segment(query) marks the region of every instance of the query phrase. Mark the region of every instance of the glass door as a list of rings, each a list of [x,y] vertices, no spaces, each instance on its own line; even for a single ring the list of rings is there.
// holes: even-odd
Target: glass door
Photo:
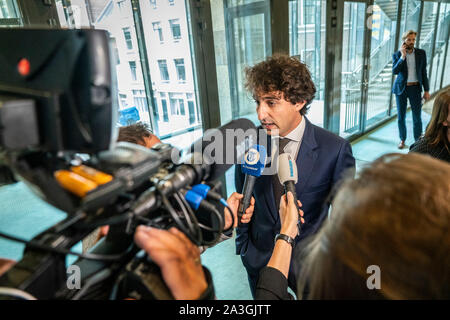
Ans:
[[[263,61],[266,57],[271,55],[270,30],[270,5],[269,1],[248,2],[242,5],[233,6],[235,1],[228,1],[228,5],[225,9],[225,27],[227,35],[227,48],[229,53],[228,58],[230,83],[231,111],[231,119],[243,117],[248,118],[258,124],[257,116],[253,99],[244,88],[244,71],[245,67],[252,66],[257,63]],[[230,121],[226,115],[221,122]]]
[[[395,49],[398,9],[399,0],[373,0],[361,1],[344,1],[342,11],[342,51],[341,70],[339,134],[344,137],[348,137],[362,134],[388,117],[391,97],[392,75],[392,55]]]
[[[342,46],[341,81],[341,93],[339,134],[344,137],[360,133],[363,131],[362,115],[364,114],[363,108],[365,105],[367,85],[367,46],[371,45],[366,43],[366,34],[367,30],[366,23],[366,14],[367,6],[365,2],[348,1],[344,1],[342,28],[342,33],[343,37]]]
[[[365,130],[369,127],[388,117],[391,92],[392,64],[392,55],[395,49],[395,40],[397,20],[398,1],[390,1],[376,0],[372,6],[368,10],[371,14],[371,18],[368,24],[371,35],[371,46],[369,59],[368,90],[368,94]]]

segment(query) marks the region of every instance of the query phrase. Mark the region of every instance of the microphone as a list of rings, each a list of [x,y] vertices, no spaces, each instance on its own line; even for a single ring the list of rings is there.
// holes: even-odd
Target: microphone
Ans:
[[[242,171],[245,175],[244,185],[242,190],[243,198],[240,203],[238,210],[238,225],[241,226],[241,219],[247,208],[250,206],[251,198],[256,180],[261,174],[265,166],[266,158],[267,155],[265,147],[261,145],[255,144],[248,151],[245,155],[243,163],[241,166]]]
[[[193,143],[189,149],[189,153],[186,157],[187,159],[184,163],[190,165],[197,165],[197,167],[201,167],[204,174],[201,180],[206,181],[214,181],[220,177],[230,168],[234,165],[240,163],[244,155],[248,150],[250,146],[257,142],[257,130],[252,121],[243,118],[234,120],[218,128],[206,130],[202,138]],[[196,181],[197,184],[202,181]]]
[[[295,162],[289,153],[281,153],[278,158],[278,177],[281,185],[284,185],[285,192],[286,196],[289,190],[293,195],[294,201],[298,211],[300,209],[298,205],[296,192],[295,185],[298,180],[298,176],[297,167]],[[301,218],[299,215],[298,227],[300,233],[301,225]]]

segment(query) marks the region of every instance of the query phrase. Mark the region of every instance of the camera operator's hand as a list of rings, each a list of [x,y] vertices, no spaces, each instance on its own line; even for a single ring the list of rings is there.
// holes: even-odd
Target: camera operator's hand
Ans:
[[[139,247],[145,250],[153,262],[154,262],[160,267],[164,281],[176,299],[190,300],[197,299],[204,293],[208,286],[200,260],[200,253],[199,248],[192,243],[182,232],[173,227],[168,230],[164,230],[143,226],[139,226],[136,230],[134,240]]]
[[[0,258],[0,276],[4,273],[8,271],[8,270],[17,262],[9,259]]]
[[[295,238],[298,234],[298,227],[297,227],[299,215],[303,217],[304,214],[302,210],[297,210],[297,207],[294,202],[294,198],[291,192],[287,192],[287,202],[286,199],[286,195],[283,195],[280,202],[280,209],[279,209],[281,224],[281,229],[280,233],[285,234],[293,238]],[[298,206],[300,207],[302,206],[301,202],[298,200]],[[304,223],[304,219],[302,217],[300,222]]]
[[[228,205],[232,211],[234,216],[234,226],[232,227],[236,228],[238,224],[238,220],[237,215],[239,204],[243,197],[243,195],[236,192],[233,192],[227,200]],[[243,223],[249,223],[250,221],[254,211],[255,200],[252,196],[250,203],[250,205],[247,209],[244,215],[242,216],[241,221]],[[230,214],[228,210],[225,210],[225,225],[224,229],[228,229],[231,225],[232,221]]]

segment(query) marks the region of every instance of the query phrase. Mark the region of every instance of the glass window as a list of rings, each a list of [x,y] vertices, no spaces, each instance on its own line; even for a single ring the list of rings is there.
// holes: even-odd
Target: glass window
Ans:
[[[176,59],[174,60],[177,73],[178,80],[183,81],[187,80],[186,79],[185,68],[184,63],[184,59]]]
[[[128,50],[132,50],[133,48],[132,40],[131,35],[130,28],[128,27],[124,28],[123,27],[123,31],[126,44]]]
[[[166,60],[158,60],[158,64],[160,72],[161,80],[164,81],[168,81],[170,80],[169,76],[168,67],[167,69],[167,64]]]
[[[439,16],[438,27],[435,44],[435,48],[433,60],[433,64],[431,72],[430,83],[430,93],[436,92],[440,89],[442,74],[444,70],[444,62],[445,52],[447,45],[447,41],[450,30],[450,3],[441,3]],[[450,61],[447,61],[447,65],[449,65]],[[430,59],[429,57],[426,58]]]
[[[217,79],[219,90],[220,115],[222,124],[226,123],[233,119],[245,117],[258,124],[255,102],[244,86],[245,77],[244,72],[245,67],[254,65],[272,54],[270,36],[270,1],[231,0],[223,1],[216,0],[211,2],[211,10],[213,29]]]
[[[362,69],[364,47],[364,28],[366,23],[365,19],[366,7],[365,3],[349,2],[344,2],[344,13],[342,55],[342,62],[341,75],[342,73],[341,87],[340,130],[339,134],[344,137],[360,131],[361,127],[360,117],[361,113]]]
[[[185,114],[184,100],[182,99],[178,99],[179,106],[180,112],[180,114],[184,116],[186,113]]]
[[[117,2],[117,7],[118,5],[119,10],[122,10],[126,4],[126,0],[121,0]]]
[[[0,0],[0,26],[9,26],[13,27],[15,26],[19,26],[22,24],[20,14],[17,5],[16,0]]]
[[[120,94],[119,92],[119,101],[121,109],[124,109],[128,107],[127,99],[127,95],[125,94]]]
[[[110,37],[110,41],[111,45],[112,46],[116,61],[116,65],[119,65],[120,63],[120,57],[116,40],[116,38],[112,37]]]
[[[134,81],[138,80],[137,79],[136,66],[136,62],[134,61],[129,61],[130,70],[131,74],[131,79]]]
[[[289,22],[290,55],[295,56],[299,56],[300,60],[306,64],[311,74],[312,79],[316,87],[316,95],[310,106],[307,116],[308,120],[317,125],[323,127],[324,113],[325,60],[325,42],[326,38],[325,29],[326,21],[325,17],[326,9],[326,0],[303,0],[289,1],[289,14],[290,24]],[[301,23],[302,11],[303,13],[303,19],[304,23]]]
[[[150,3],[154,10],[155,9],[157,8],[157,0],[149,0]]]
[[[437,12],[438,4],[435,2],[424,2],[423,6],[423,10],[422,21],[420,28],[420,38],[415,41],[420,40],[418,43],[418,47],[425,50],[427,59],[427,68],[428,76],[430,77],[431,72],[430,68],[431,60],[432,62],[433,43],[435,31],[435,24],[437,17]]]
[[[420,7],[421,1],[405,0],[403,2],[401,21],[400,33],[399,42],[399,48],[401,47],[402,41],[401,37],[404,32],[410,30],[418,31],[418,26],[420,15]]]
[[[170,26],[172,33],[173,39],[177,40],[181,38],[181,30],[180,26],[179,19],[172,19],[174,20],[169,20]]]
[[[171,98],[170,101],[171,113],[172,117],[173,115],[177,115],[179,114],[177,106],[177,101],[179,100]]]
[[[303,18],[304,24],[314,24],[316,19],[315,20],[316,14],[316,3],[319,1],[313,0],[304,0],[303,2],[304,6],[303,13]]]
[[[174,0],[168,0],[169,5],[173,6],[174,4]]]
[[[371,44],[368,94],[366,117],[366,127],[373,125],[386,118],[388,114],[388,110],[391,96],[392,62],[392,56],[395,46],[395,39],[397,20],[397,13],[398,1],[393,1],[388,3],[376,0],[372,7]]]
[[[158,34],[158,38],[161,43],[164,39],[163,38],[163,32],[161,27],[161,23],[159,22],[154,22],[153,25],[153,30]]]
[[[149,65],[153,92],[158,101],[158,105],[155,111],[159,115],[157,123],[158,129],[158,134],[163,141],[180,148],[187,147],[202,135],[201,117],[197,115],[197,110],[200,115],[199,107],[196,97],[196,90],[195,75],[193,65],[193,54],[190,41],[189,11],[185,4],[189,1],[173,1],[173,7],[167,0],[159,1],[156,9],[146,0],[139,0],[140,5],[145,42],[147,49],[147,58]],[[154,33],[153,22],[160,22],[160,26],[165,38],[162,43]],[[192,121],[188,113],[189,101],[192,105],[193,112]],[[177,40],[167,41],[168,36]],[[189,94],[190,100],[186,99]]]
[[[163,116],[163,120],[164,122],[168,122],[169,121],[167,105],[166,93],[161,92],[160,94],[161,100],[162,110]]]

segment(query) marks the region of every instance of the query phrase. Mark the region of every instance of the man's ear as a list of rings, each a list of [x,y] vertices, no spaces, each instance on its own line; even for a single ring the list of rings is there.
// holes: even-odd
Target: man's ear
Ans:
[[[299,111],[306,105],[306,101],[301,101],[303,102],[298,102],[295,106],[296,111]]]

